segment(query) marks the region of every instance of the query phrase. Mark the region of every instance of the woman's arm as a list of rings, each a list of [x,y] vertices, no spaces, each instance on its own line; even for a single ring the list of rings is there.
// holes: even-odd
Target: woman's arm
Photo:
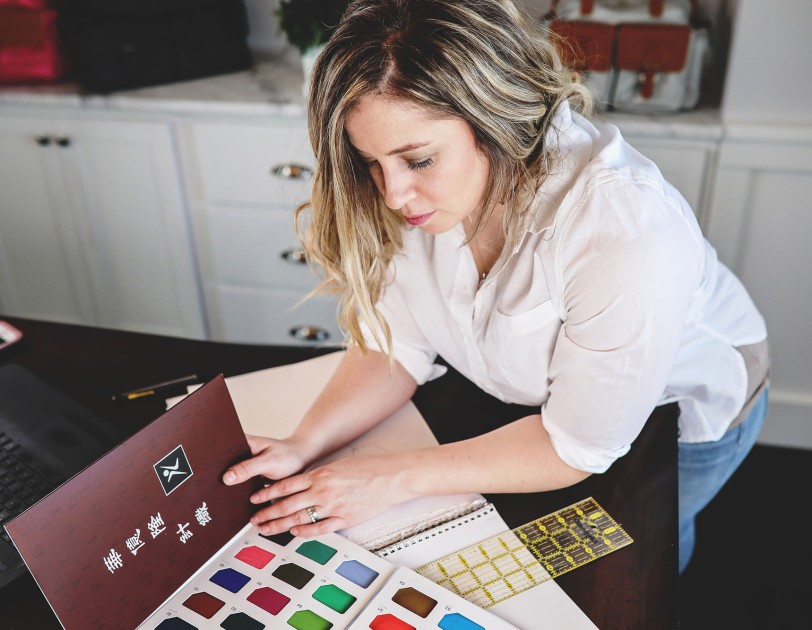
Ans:
[[[373,350],[365,354],[356,348],[351,348],[345,354],[333,375],[306,414],[293,434],[286,439],[280,440],[256,436],[247,436],[253,457],[231,467],[224,475],[223,480],[228,486],[258,476],[263,476],[271,480],[283,479],[301,471],[314,461],[338,449],[368,431],[397,410],[410,399],[416,388],[416,382],[403,367],[396,362],[391,370],[387,357]]]
[[[566,465],[556,454],[538,415],[531,415],[486,434],[465,441],[399,454],[345,458],[279,481],[255,493],[251,500],[255,503],[275,502],[258,511],[251,520],[266,536],[289,530],[295,535],[312,536],[356,525],[395,504],[425,495],[475,492],[484,493],[545,491],[565,487],[581,481],[590,474]],[[312,525],[305,509],[312,505],[325,520]]]

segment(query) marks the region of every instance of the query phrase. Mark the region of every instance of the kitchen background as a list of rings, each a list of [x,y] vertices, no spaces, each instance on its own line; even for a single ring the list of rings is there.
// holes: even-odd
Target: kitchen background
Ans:
[[[291,224],[291,210],[307,196],[307,173],[312,160],[306,135],[299,56],[280,31],[273,12],[278,0],[245,0],[250,26],[248,42],[257,62],[250,71],[103,95],[81,93],[72,83],[0,87],[0,310],[2,314],[207,339],[264,343],[334,343],[340,341],[332,299],[321,297],[298,304],[315,282],[300,254]],[[812,337],[807,330],[812,314],[812,201],[812,89],[807,77],[812,55],[812,41],[805,32],[812,21],[812,5],[804,0],[698,0],[699,11],[711,21],[712,56],[703,78],[699,108],[670,115],[606,114],[642,152],[652,158],[692,204],[719,257],[741,277],[768,321],[773,355],[770,419],[761,437],[761,443],[812,449]],[[530,13],[541,16],[550,4],[547,0],[525,0]]]

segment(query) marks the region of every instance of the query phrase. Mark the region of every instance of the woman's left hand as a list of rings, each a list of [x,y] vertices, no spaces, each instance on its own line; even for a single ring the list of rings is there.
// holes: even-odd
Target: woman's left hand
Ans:
[[[340,459],[310,470],[272,483],[251,496],[252,503],[260,504],[270,501],[274,503],[260,509],[250,520],[264,536],[290,530],[293,535],[308,537],[348,528],[382,512],[393,505],[414,498],[415,494],[407,488],[402,464],[397,456],[360,456]],[[318,521],[313,523],[307,507],[312,508]]]

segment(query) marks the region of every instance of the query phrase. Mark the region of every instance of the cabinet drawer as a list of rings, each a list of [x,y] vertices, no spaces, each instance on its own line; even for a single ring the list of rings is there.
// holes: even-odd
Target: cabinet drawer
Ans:
[[[240,203],[273,204],[292,208],[309,198],[312,170],[314,161],[304,120],[293,119],[271,126],[246,126],[233,124],[225,125],[202,123],[191,125],[199,165],[201,186],[206,200],[217,203]]]
[[[219,286],[207,288],[207,299],[211,321],[212,335],[215,340],[242,343],[264,343],[286,345],[337,345],[343,341],[336,321],[337,307],[336,301],[331,296],[317,296],[300,303],[304,292],[275,290],[271,291]],[[303,329],[316,333],[321,330],[328,334],[326,338],[309,340],[296,337],[291,331]]]
[[[205,234],[203,248],[210,268],[206,276],[217,283],[264,288],[280,287],[295,287],[309,290],[319,282],[316,273],[303,261],[301,247],[295,232],[292,211],[238,208],[214,208],[197,218],[202,224],[201,234]]]

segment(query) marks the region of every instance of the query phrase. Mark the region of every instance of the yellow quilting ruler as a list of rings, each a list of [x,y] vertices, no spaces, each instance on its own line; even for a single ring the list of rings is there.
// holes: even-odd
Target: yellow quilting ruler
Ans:
[[[593,498],[589,498],[418,568],[417,572],[481,607],[486,608],[632,543],[632,539],[606,512]]]

